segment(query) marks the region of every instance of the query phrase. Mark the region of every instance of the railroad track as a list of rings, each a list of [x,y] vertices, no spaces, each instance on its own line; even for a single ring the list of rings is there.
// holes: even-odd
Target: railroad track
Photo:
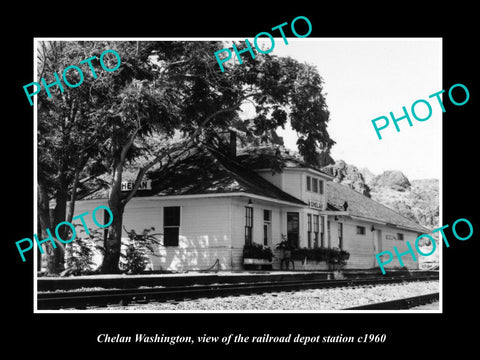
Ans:
[[[427,304],[439,300],[439,293],[432,293],[429,294],[412,297],[395,300],[384,302],[364,305],[345,309],[346,310],[396,310],[409,309],[418,306]]]
[[[110,304],[119,304],[126,305],[133,302],[160,301],[176,301],[188,299],[208,298],[235,295],[244,295],[274,292],[337,287],[373,285],[389,283],[398,283],[416,281],[438,280],[438,276],[426,275],[428,276],[404,277],[386,277],[355,279],[329,280],[312,280],[290,281],[261,282],[234,284],[223,284],[191,286],[174,286],[155,288],[111,289],[83,291],[41,292],[37,293],[37,305],[39,310],[46,310],[66,308],[74,308],[81,309],[90,306],[106,306]]]

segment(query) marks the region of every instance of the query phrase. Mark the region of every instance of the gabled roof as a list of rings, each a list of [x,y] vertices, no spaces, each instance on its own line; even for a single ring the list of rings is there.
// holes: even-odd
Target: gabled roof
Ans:
[[[280,189],[254,171],[255,164],[263,168],[272,167],[272,157],[267,155],[267,159],[262,159],[262,154],[251,152],[253,160],[249,159],[248,154],[244,154],[237,158],[230,157],[227,151],[221,151],[201,146],[193,149],[176,161],[173,167],[147,173],[148,177],[152,182],[152,190],[137,191],[136,197],[153,196],[198,195],[240,193],[251,194],[305,206],[304,202]],[[347,212],[350,216],[362,219],[376,221],[427,234],[430,230],[403,216],[391,209],[365,196],[346,186],[330,181],[326,181],[327,211],[343,211],[345,200],[348,204]],[[102,188],[83,199],[103,198],[107,195],[106,189]],[[304,167],[302,163],[293,161],[281,162],[287,167]]]
[[[254,148],[247,148],[239,149],[237,158],[239,162],[248,167],[257,170],[273,169],[276,171],[280,171],[283,169],[310,169],[322,174],[325,178],[333,179],[334,177],[324,171],[320,168],[307,163],[299,156],[291,153],[289,150],[272,148],[271,146],[262,146]]]
[[[348,206],[347,210],[350,216],[378,221],[384,223],[413,230],[422,233],[429,233],[430,230],[403,216],[391,209],[379,203],[344,185],[334,182],[328,181],[326,185],[327,201],[330,206],[343,211],[343,205],[347,200]]]
[[[234,159],[225,152],[209,148],[202,147],[197,149],[189,156],[176,165],[173,172],[162,174],[160,182],[156,185],[155,175],[151,173],[152,183],[152,193],[150,194],[142,191],[140,195],[177,195],[200,194],[227,193],[241,192],[258,195],[299,204],[307,205],[302,201],[283,191],[246,166],[257,167],[252,164],[260,165],[264,168],[272,167],[272,158],[262,159],[263,155],[251,151],[253,162],[248,157],[248,153],[241,155],[238,159]],[[349,215],[367,220],[372,220],[425,233],[428,229],[405,217],[391,209],[367,197],[346,186],[330,181],[326,181],[327,209],[343,211],[343,204],[347,201]],[[305,167],[304,163],[291,159],[283,163],[286,168],[293,167]]]
[[[151,173],[152,185],[152,190],[148,192],[138,192],[139,196],[166,195],[214,194],[223,193],[236,193],[240,192],[258,195],[302,205],[307,204],[283,191],[262,177],[252,170],[247,168],[231,157],[220,151],[202,146],[193,150],[191,154],[176,165],[171,171],[163,172],[161,174]]]
[[[257,195],[299,205],[306,206],[304,202],[278,188],[255,172],[221,151],[201,146],[192,149],[185,155],[175,161],[175,166],[168,168],[149,172],[148,177],[151,181],[152,190],[138,190],[135,197],[181,195],[198,195],[238,193]],[[107,194],[106,189],[102,188],[83,199],[105,198]]]

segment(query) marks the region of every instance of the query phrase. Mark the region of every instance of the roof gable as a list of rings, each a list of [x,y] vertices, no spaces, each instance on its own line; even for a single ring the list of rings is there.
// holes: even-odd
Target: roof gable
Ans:
[[[263,196],[279,200],[305,205],[302,201],[281,190],[252,170],[247,168],[223,152],[206,146],[196,148],[186,157],[177,162],[171,169],[148,173],[152,183],[152,190],[137,192],[137,196],[154,196],[204,194],[235,193],[241,192]]]
[[[302,170],[311,171],[329,179],[333,179],[334,177],[324,171],[320,168],[307,163],[301,159],[300,155],[291,154],[288,150],[275,148],[270,146],[262,146],[260,147],[239,149],[237,158],[239,162],[251,169],[259,170],[272,169],[279,172],[289,169],[294,170]]]

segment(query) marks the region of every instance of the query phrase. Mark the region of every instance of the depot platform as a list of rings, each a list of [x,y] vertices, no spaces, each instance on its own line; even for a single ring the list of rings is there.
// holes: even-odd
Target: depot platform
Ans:
[[[370,271],[362,270],[357,271],[351,270],[339,272],[327,271],[244,271],[232,272],[228,271],[208,272],[195,272],[129,275],[123,274],[101,275],[72,276],[68,277],[37,277],[37,291],[72,290],[82,288],[89,288],[122,289],[144,287],[165,287],[222,284],[231,284],[263,282],[319,280],[325,280],[343,278],[365,278],[382,276],[378,269]],[[400,270],[398,271],[389,271],[385,277],[408,277],[438,274],[438,271],[423,271],[419,270],[411,271]]]

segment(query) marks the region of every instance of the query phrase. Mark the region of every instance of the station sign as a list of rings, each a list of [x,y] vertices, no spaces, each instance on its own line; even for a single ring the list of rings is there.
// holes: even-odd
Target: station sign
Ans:
[[[130,191],[132,190],[134,186],[134,182],[127,181],[123,181],[121,184],[121,191]],[[139,187],[138,190],[150,190],[152,189],[151,184],[151,180],[146,180],[141,182]]]
[[[309,208],[319,210],[323,210],[323,203],[320,201],[309,200],[308,204]]]

